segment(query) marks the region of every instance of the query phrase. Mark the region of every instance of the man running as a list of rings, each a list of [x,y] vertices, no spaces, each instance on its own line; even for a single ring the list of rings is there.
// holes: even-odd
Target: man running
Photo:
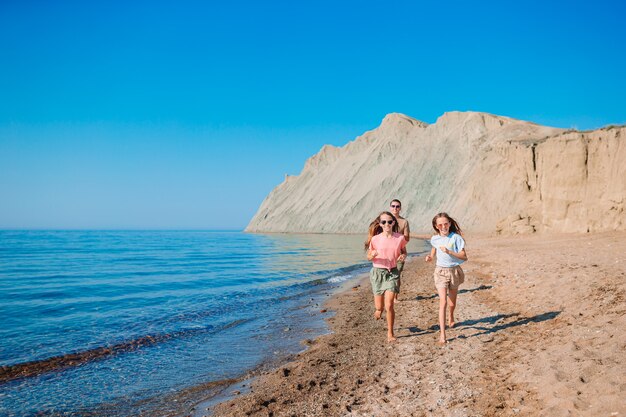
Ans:
[[[398,224],[398,233],[403,234],[407,243],[409,242],[410,238],[410,230],[408,221],[404,218],[400,216],[401,206],[401,202],[397,199],[393,199],[390,204],[390,210],[391,212],[397,220]],[[400,272],[400,279],[401,277],[401,273],[404,266],[404,261],[400,262],[400,260],[397,264],[398,271]],[[399,293],[395,293],[395,300],[398,301]],[[401,281],[399,279],[399,286]]]

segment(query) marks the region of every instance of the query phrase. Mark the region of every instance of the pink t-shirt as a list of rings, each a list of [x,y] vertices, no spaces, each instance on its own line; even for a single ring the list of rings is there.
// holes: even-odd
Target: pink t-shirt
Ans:
[[[391,237],[386,237],[383,232],[373,237],[370,243],[370,250],[376,250],[378,254],[372,261],[374,267],[383,268],[390,270],[396,267],[398,258],[401,254],[402,249],[406,246],[406,241],[403,235],[398,233],[393,233]]]

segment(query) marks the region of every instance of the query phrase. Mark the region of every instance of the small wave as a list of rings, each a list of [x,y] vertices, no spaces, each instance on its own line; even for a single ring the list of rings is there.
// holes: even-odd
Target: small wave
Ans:
[[[357,276],[366,272],[370,266],[370,264],[361,263],[357,264],[335,270],[327,280],[328,283],[333,284],[343,283],[344,282],[354,278]]]
[[[327,282],[334,284],[341,283],[342,283],[354,277],[354,275],[338,275],[340,276],[335,276],[328,278]]]
[[[284,286],[293,289],[303,288],[308,289],[314,287],[324,286],[324,285],[341,283],[353,278],[367,271],[370,265],[361,263],[339,268],[327,270],[322,270],[309,274],[310,279],[302,282],[291,283]]]
[[[323,270],[318,272],[318,274],[331,275],[344,275],[356,273],[362,270],[369,268],[372,265],[369,263],[359,263],[340,268],[329,270]]]

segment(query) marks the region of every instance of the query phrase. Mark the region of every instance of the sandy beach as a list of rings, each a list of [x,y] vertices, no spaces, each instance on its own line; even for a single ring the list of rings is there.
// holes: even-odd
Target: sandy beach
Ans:
[[[309,348],[292,361],[253,380],[249,391],[206,411],[206,415],[227,416],[534,416],[625,416],[626,410],[623,395],[626,390],[625,346],[626,232],[600,234],[568,235],[532,235],[505,237],[466,236],[469,260],[464,266],[466,280],[459,295],[455,328],[448,331],[449,344],[444,347],[437,346],[437,298],[432,280],[433,265],[425,263],[423,258],[410,258],[405,270],[400,301],[396,307],[396,343],[387,344],[384,320],[374,321],[371,289],[367,280],[331,300],[326,308],[337,312],[329,321],[332,334],[304,342]]]

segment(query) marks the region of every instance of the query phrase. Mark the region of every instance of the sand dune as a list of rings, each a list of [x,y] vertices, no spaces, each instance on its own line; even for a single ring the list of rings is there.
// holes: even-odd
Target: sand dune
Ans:
[[[626,229],[626,127],[610,127],[588,132],[552,128],[510,118],[475,112],[451,112],[443,115],[432,126],[400,114],[387,115],[381,125],[342,147],[324,146],[320,152],[309,159],[299,176],[289,176],[268,195],[246,229],[250,232],[363,232],[370,220],[394,198],[403,200],[403,213],[411,223],[413,231],[428,230],[433,213],[445,211],[458,218],[467,229],[476,232],[519,233],[542,232],[593,232]]]

